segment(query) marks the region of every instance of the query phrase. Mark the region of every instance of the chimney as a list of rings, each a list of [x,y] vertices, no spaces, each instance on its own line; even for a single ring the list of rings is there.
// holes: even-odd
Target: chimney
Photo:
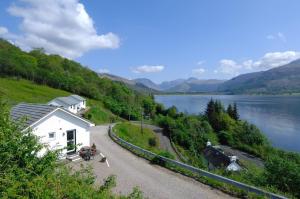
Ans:
[[[230,161],[232,162],[236,162],[237,158],[237,156],[230,156]]]
[[[206,145],[207,147],[211,146],[211,142],[209,141],[208,140]]]

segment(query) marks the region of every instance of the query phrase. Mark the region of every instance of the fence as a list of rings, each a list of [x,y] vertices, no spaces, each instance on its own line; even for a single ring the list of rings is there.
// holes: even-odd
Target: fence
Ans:
[[[275,199],[286,199],[286,197],[269,192],[263,190],[237,181],[215,174],[209,172],[189,165],[158,155],[150,151],[144,149],[140,147],[134,145],[122,139],[115,135],[116,134],[112,131],[112,127],[110,126],[109,130],[109,134],[112,139],[121,145],[125,146],[125,147],[138,152],[142,154],[150,159],[154,159],[154,158],[158,159],[163,162],[166,163],[172,164],[176,166],[187,170],[193,173],[213,179],[217,181],[229,184],[246,191],[255,193],[259,195],[263,195],[270,198]]]

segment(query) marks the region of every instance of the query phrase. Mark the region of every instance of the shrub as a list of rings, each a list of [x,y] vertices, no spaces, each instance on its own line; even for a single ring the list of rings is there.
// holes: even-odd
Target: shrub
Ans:
[[[159,153],[157,157],[156,155],[151,161],[152,164],[155,164],[160,165],[164,167],[165,167],[167,163],[158,156],[162,156],[170,159],[175,159],[174,155],[167,151],[163,151]]]
[[[280,157],[276,155],[274,155],[268,159],[265,166],[265,171],[266,183],[271,186],[275,186],[277,188],[282,191],[291,193],[295,195],[295,196],[299,198],[300,196],[300,167],[299,163],[293,161],[295,160],[287,159],[285,158],[287,157]]]
[[[155,137],[151,137],[153,138],[149,138],[148,142],[151,147],[153,147],[157,146],[157,141]]]
[[[233,144],[233,140],[232,133],[226,132],[227,131],[222,131],[218,133],[219,140],[221,144],[227,145],[231,145]]]
[[[171,159],[175,159],[174,155],[172,154],[168,151],[163,151],[158,154],[158,155]]]

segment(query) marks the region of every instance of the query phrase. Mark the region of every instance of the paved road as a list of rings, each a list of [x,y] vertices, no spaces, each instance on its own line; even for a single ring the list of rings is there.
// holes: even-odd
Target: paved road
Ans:
[[[200,183],[192,179],[173,172],[159,166],[149,164],[146,160],[137,157],[111,140],[108,134],[108,126],[97,126],[92,128],[91,133],[91,142],[95,143],[98,149],[107,157],[110,167],[105,164],[98,161],[92,161],[88,163],[84,162],[86,164],[91,164],[97,177],[97,181],[102,183],[103,179],[104,178],[112,174],[117,175],[117,186],[114,191],[118,193],[127,194],[131,192],[133,187],[137,186],[144,192],[144,196],[149,198],[162,199],[172,198],[173,199],[189,199],[196,198],[194,199],[209,198],[213,199],[222,198],[232,198],[232,197],[210,187]]]

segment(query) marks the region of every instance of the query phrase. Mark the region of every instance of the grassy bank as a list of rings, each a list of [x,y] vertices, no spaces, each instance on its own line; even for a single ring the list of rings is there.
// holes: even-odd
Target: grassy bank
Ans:
[[[0,97],[1,97],[8,102],[10,106],[14,105],[21,102],[34,103],[45,103],[56,97],[61,96],[66,96],[70,95],[70,93],[65,91],[48,87],[49,86],[38,85],[30,81],[21,79],[0,78]]]
[[[112,112],[104,108],[104,106],[102,102],[100,101],[89,99],[87,103],[89,109],[84,115],[85,118],[90,120],[96,124],[97,125],[101,124],[115,122],[123,120],[112,113]]]
[[[142,133],[140,125],[134,124],[127,122],[117,124],[114,128],[114,131],[118,137],[119,137],[126,141],[142,148],[150,151],[157,154],[169,157],[170,158],[174,159],[173,155],[159,148],[159,139],[156,134],[155,132],[150,129],[146,128],[143,128],[143,132]]]

